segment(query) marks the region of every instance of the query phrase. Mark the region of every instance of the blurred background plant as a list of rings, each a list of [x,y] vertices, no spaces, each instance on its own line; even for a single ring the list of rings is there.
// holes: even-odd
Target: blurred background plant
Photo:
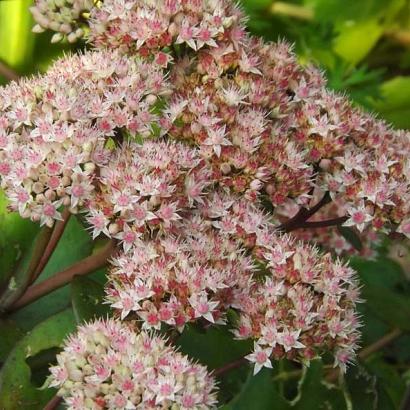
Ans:
[[[366,301],[360,308],[364,325],[361,351],[356,365],[350,367],[346,376],[342,378],[316,360],[305,370],[287,361],[281,361],[271,373],[265,369],[255,377],[247,379],[247,372],[241,367],[223,375],[221,383],[222,400],[229,403],[223,409],[315,409],[376,409],[385,410],[410,408],[406,391],[410,385],[410,251],[406,242],[391,247],[387,238],[379,248],[379,255],[373,262],[355,258],[350,262],[359,273],[363,285],[362,294]],[[301,63],[315,62],[326,72],[330,88],[350,96],[355,103],[387,120],[399,128],[410,128],[410,0],[301,0],[297,1],[241,0],[249,17],[248,27],[252,32],[269,40],[285,39],[294,43]],[[48,363],[52,362],[59,342],[73,329],[75,321],[83,321],[93,316],[103,294],[104,270],[99,270],[90,278],[82,278],[0,321],[0,397],[0,409],[42,409],[54,392],[38,390],[45,378]],[[50,44],[51,32],[35,35],[31,32],[33,22],[29,12],[30,0],[0,0],[0,83],[45,70],[53,59],[76,46],[65,43]],[[215,368],[243,355],[249,346],[234,343],[225,331],[213,329],[205,335],[195,328],[190,328],[177,341],[183,351]],[[0,198],[0,285],[4,283],[11,266],[22,258],[39,230],[30,223],[7,213],[4,199]],[[54,254],[43,273],[43,278],[92,253],[92,244],[77,221],[72,217]]]

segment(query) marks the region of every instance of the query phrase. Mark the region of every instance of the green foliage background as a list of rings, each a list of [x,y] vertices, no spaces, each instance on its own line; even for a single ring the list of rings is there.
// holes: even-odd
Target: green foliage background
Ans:
[[[360,308],[364,325],[362,343],[363,347],[373,346],[387,334],[395,335],[390,343],[368,354],[349,369],[345,377],[329,382],[330,369],[315,359],[308,368],[301,368],[287,361],[276,363],[273,371],[263,370],[254,378],[244,365],[222,377],[220,398],[225,410],[251,410],[286,409],[311,410],[326,409],[385,410],[410,408],[405,400],[410,380],[410,265],[407,261],[408,245],[401,243],[400,256],[386,240],[376,261],[367,261],[356,258],[350,262],[359,273],[363,286],[362,293],[366,301]],[[329,87],[349,95],[355,103],[391,122],[396,127],[410,129],[410,0],[301,0],[297,1],[243,0],[243,5],[250,17],[248,25],[252,32],[269,40],[286,39],[293,42],[301,63],[316,62],[327,74]],[[46,378],[47,367],[64,337],[75,328],[75,324],[107,312],[100,307],[103,294],[104,271],[100,270],[89,277],[80,279],[11,315],[0,317],[0,410],[24,409],[31,410],[42,409],[56,392],[38,389]],[[31,34],[32,20],[28,10],[32,0],[0,0],[0,62],[5,63],[21,75],[44,71],[53,59],[75,47],[67,44],[50,45],[51,33]],[[30,247],[39,233],[36,226],[7,212],[4,198],[0,196],[0,289],[6,284],[15,268],[23,269],[25,260],[30,254]],[[176,340],[181,350],[205,363],[212,369],[239,358],[249,350],[249,344],[234,342],[226,330],[217,328],[205,332],[191,326]],[[82,226],[72,218],[56,251],[39,280],[51,275],[94,252],[93,245]],[[7,83],[0,75],[0,83]]]

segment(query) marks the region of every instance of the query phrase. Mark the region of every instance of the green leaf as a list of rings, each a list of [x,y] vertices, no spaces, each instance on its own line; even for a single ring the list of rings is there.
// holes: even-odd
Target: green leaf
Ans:
[[[410,348],[409,350],[410,342],[410,334],[404,334],[395,341],[389,346],[389,354],[393,353],[396,361],[401,365],[407,367],[410,362]],[[385,335],[388,332],[384,332]]]
[[[406,388],[405,384],[403,380],[397,372],[395,368],[384,361],[379,357],[373,357],[366,361],[365,366],[369,371],[377,377],[378,383],[380,387],[384,390],[386,394],[393,403],[394,408],[399,408]]]
[[[273,380],[273,371],[265,368],[262,368],[258,374],[254,376],[252,372],[250,372],[248,379],[239,395],[230,403],[222,408],[222,410],[266,410],[270,409],[281,410],[287,410],[291,409],[290,403],[282,397],[276,389]]]
[[[303,366],[303,374],[299,382],[298,394],[296,398],[292,401],[292,405],[299,409],[315,409],[319,407],[321,399],[320,395],[322,388],[321,384],[321,380],[323,375],[323,366],[321,360],[316,359],[311,361],[308,366]]]
[[[81,225],[76,218],[70,218],[63,235],[58,245],[44,271],[37,281],[37,283],[63,270],[91,254],[93,244],[90,236]],[[23,329],[28,330],[38,323],[50,316],[70,306],[71,304],[70,286],[68,285],[47,295],[16,312],[12,314],[12,318],[18,322]]]
[[[407,280],[400,265],[396,262],[386,257],[382,257],[375,260],[366,260],[362,258],[352,258],[350,261],[350,265],[359,273],[361,281],[366,284],[383,286],[390,289],[394,289],[407,282]]]
[[[358,235],[352,228],[343,226],[337,226],[337,229],[340,234],[346,239],[346,241],[350,243],[356,250],[361,251],[363,247],[360,237]]]
[[[399,408],[389,395],[388,390],[383,384],[383,380],[377,376],[382,373],[377,369],[377,373],[370,372],[366,363],[366,366],[357,365],[349,368],[345,379],[347,388],[353,405],[353,409],[368,410],[395,410]],[[403,384],[399,382],[401,386]]]
[[[232,334],[226,328],[216,327],[212,327],[203,332],[192,326],[188,326],[177,340],[177,344],[180,348],[182,352],[200,361],[205,364],[211,369],[215,369],[222,366],[227,363],[240,358],[249,353],[252,347],[251,342],[234,340]],[[220,349],[222,345],[225,349]]]
[[[361,345],[364,346],[370,345],[391,331],[391,327],[386,323],[377,315],[373,311],[366,303],[363,303],[358,305],[358,312],[363,326],[361,329]]]
[[[398,327],[405,330],[410,330],[410,306],[408,302],[410,295],[410,286],[402,271],[401,267],[395,262],[386,258],[381,258],[376,261],[367,261],[356,258],[351,261],[352,267],[356,269],[359,274],[361,281],[364,285],[362,289],[362,295],[366,301],[366,306],[373,314],[384,322],[392,327]]]
[[[319,21],[330,21],[334,22],[351,21],[356,21],[360,22],[368,20],[370,18],[380,18],[387,23],[394,19],[399,11],[404,7],[406,7],[406,0],[390,0],[386,2],[386,0],[363,0],[359,1],[355,0],[303,0],[304,4],[314,7],[316,16]]]
[[[370,261],[359,258],[352,258],[350,262],[351,267],[358,272],[363,287],[361,292],[366,302],[358,305],[358,310],[362,318],[363,325],[362,332],[362,345],[369,345],[382,337],[391,330],[391,327],[402,326],[407,326],[406,310],[409,314],[409,310],[405,302],[410,296],[410,285],[400,265],[396,262],[385,257],[380,257],[379,259]],[[397,309],[399,306],[404,306],[404,312],[394,312],[393,309]],[[389,305],[393,302],[393,308]]]
[[[323,370],[323,365],[321,359],[313,359],[308,366],[303,366],[303,374],[299,382],[298,389],[298,395],[292,402],[292,408],[299,410],[309,410],[330,409],[337,410],[342,409],[346,406],[345,402],[345,398],[342,391],[335,387],[328,387],[323,382],[324,377]]]
[[[256,11],[265,11],[269,9],[272,4],[272,0],[252,0],[250,1],[243,1],[246,12],[249,13]]]
[[[375,45],[382,35],[384,30],[378,19],[368,19],[370,20],[360,22],[350,21],[343,22],[338,28],[339,34],[334,41],[333,49],[342,58],[353,65],[357,64],[365,58]]]
[[[348,369],[347,374],[345,378],[346,382],[346,386],[348,390],[355,409],[366,410],[375,410],[379,409],[378,404],[377,379],[374,375],[369,374],[362,366],[353,366]]]
[[[5,361],[8,354],[14,347],[17,341],[23,336],[23,332],[19,329],[15,322],[5,319],[0,319],[0,364]]]
[[[22,260],[26,253],[32,245],[34,238],[40,230],[39,226],[26,219],[21,218],[16,212],[9,212],[7,208],[8,202],[3,192],[0,190],[0,273],[0,291],[6,287],[10,278],[18,265]]]
[[[410,76],[397,76],[390,80],[383,83],[381,87],[381,99],[373,102],[374,109],[375,109],[386,119],[391,122],[397,127],[409,129],[410,127]]]
[[[32,237],[32,242],[22,256],[18,264],[16,265],[12,274],[8,279],[7,284],[3,288],[0,299],[0,310],[4,311],[16,301],[25,291],[32,281],[33,275],[40,260],[51,235],[51,229],[47,227],[43,227],[33,239]]]
[[[409,331],[410,329],[410,306],[408,297],[405,297],[382,286],[376,285],[367,285],[362,289],[362,294],[366,300],[369,307],[372,311],[384,321],[394,327],[398,327],[401,329]]]
[[[377,69],[369,70],[366,66],[354,67],[350,67],[345,61],[338,57],[333,67],[327,71],[328,87],[336,91],[344,93],[347,92],[353,101],[369,109],[373,109],[373,101],[380,98],[381,94],[380,85],[382,81],[382,76],[385,70]]]
[[[340,410],[346,408],[346,400],[341,389],[331,386],[327,386],[323,381],[323,367],[321,359],[316,359],[311,361],[309,366],[304,366],[297,388],[297,395],[291,402],[285,399],[280,393],[279,383],[275,382],[274,372],[265,368],[260,371],[256,376],[250,374],[240,393],[228,404],[221,409],[227,410],[237,410],[248,409],[263,410],[267,409],[288,410]],[[293,389],[295,383],[289,383]]]
[[[66,336],[75,329],[75,321],[74,316],[71,310],[65,310],[50,318],[38,325],[23,338],[18,343],[7,359],[0,373],[0,408],[3,410],[19,410],[23,409],[38,410],[43,409],[44,406],[55,393],[52,389],[40,390],[31,384],[31,379],[30,368],[26,361],[30,357],[34,356],[41,351],[54,347],[58,347]]]
[[[85,277],[80,276],[75,278],[71,283],[71,293],[73,309],[77,323],[88,321],[96,317],[100,317],[107,316],[109,312],[109,308],[107,304],[103,304],[105,294],[104,290],[104,286],[100,283]]]
[[[216,369],[228,363],[241,358],[251,351],[252,345],[250,341],[240,341],[234,340],[232,335],[226,328],[214,327],[201,332],[200,330],[192,326],[188,326],[177,340],[176,344],[182,352],[206,365],[210,369]],[[226,402],[230,400],[240,391],[248,373],[249,366],[245,364],[238,368],[230,371],[219,377],[218,380],[220,388],[219,402]]]

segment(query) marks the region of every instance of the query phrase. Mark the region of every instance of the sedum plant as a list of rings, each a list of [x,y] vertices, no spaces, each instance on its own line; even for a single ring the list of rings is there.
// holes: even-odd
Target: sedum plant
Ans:
[[[47,1],[37,0],[31,11],[37,23],[33,31],[54,30],[52,41],[86,41],[85,51],[60,58],[45,74],[14,82],[0,89],[0,178],[10,209],[42,226],[46,241],[38,240],[37,259],[29,276],[15,287],[10,280],[0,299],[2,311],[16,311],[53,290],[108,263],[104,302],[111,307],[108,319],[91,318],[66,339],[44,387],[55,387],[69,409],[216,409],[218,378],[243,363],[253,366],[253,375],[286,359],[306,365],[317,358],[344,371],[355,358],[361,336],[357,305],[361,300],[357,276],[341,257],[354,254],[370,257],[375,253],[374,244],[385,234],[410,237],[410,136],[352,105],[347,98],[326,89],[326,79],[317,67],[300,65],[287,42],[267,43],[246,33],[246,15],[230,0]],[[226,327],[237,344],[248,343],[241,360],[213,371],[178,352],[173,345],[192,326],[204,333]],[[70,215],[74,214],[101,246],[93,255],[43,282],[32,284],[44,268]]]

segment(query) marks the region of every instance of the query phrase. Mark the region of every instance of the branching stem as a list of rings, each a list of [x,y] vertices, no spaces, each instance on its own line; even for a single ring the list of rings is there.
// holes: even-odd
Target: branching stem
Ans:
[[[297,228],[295,229],[310,229],[327,227],[336,226],[343,224],[349,218],[345,216],[342,217],[341,217],[320,221],[304,222]]]
[[[100,251],[88,257],[66,269],[43,281],[28,288],[21,298],[13,304],[10,310],[15,311],[25,306],[46,295],[70,282],[74,277],[88,274],[106,265],[108,260],[115,250],[115,240],[110,240]]]
[[[389,333],[385,335],[381,338],[372,344],[362,349],[358,354],[358,358],[361,360],[365,359],[375,352],[381,349],[391,343],[403,334],[403,331],[400,329],[394,329]],[[231,362],[230,362],[219,368],[212,373],[216,376],[220,376],[229,371],[237,368],[249,362],[243,357]],[[282,379],[295,377],[302,373],[300,370],[296,370],[292,372],[286,372],[290,374],[281,373],[276,377]],[[326,378],[327,381],[332,382],[336,380],[339,374],[339,369],[332,369],[328,374]],[[327,367],[325,365],[325,370]]]
[[[42,256],[36,268],[31,277],[30,284],[34,283],[44,269],[52,255],[58,244],[64,232],[66,226],[71,214],[68,209],[64,209],[62,213],[63,221],[57,221],[55,224],[50,238]]]
[[[326,192],[320,201],[315,205],[309,209],[302,207],[295,216],[291,218],[280,226],[279,225],[279,230],[287,233],[297,229],[300,229],[302,224],[303,224],[323,207],[332,201],[329,192]]]

